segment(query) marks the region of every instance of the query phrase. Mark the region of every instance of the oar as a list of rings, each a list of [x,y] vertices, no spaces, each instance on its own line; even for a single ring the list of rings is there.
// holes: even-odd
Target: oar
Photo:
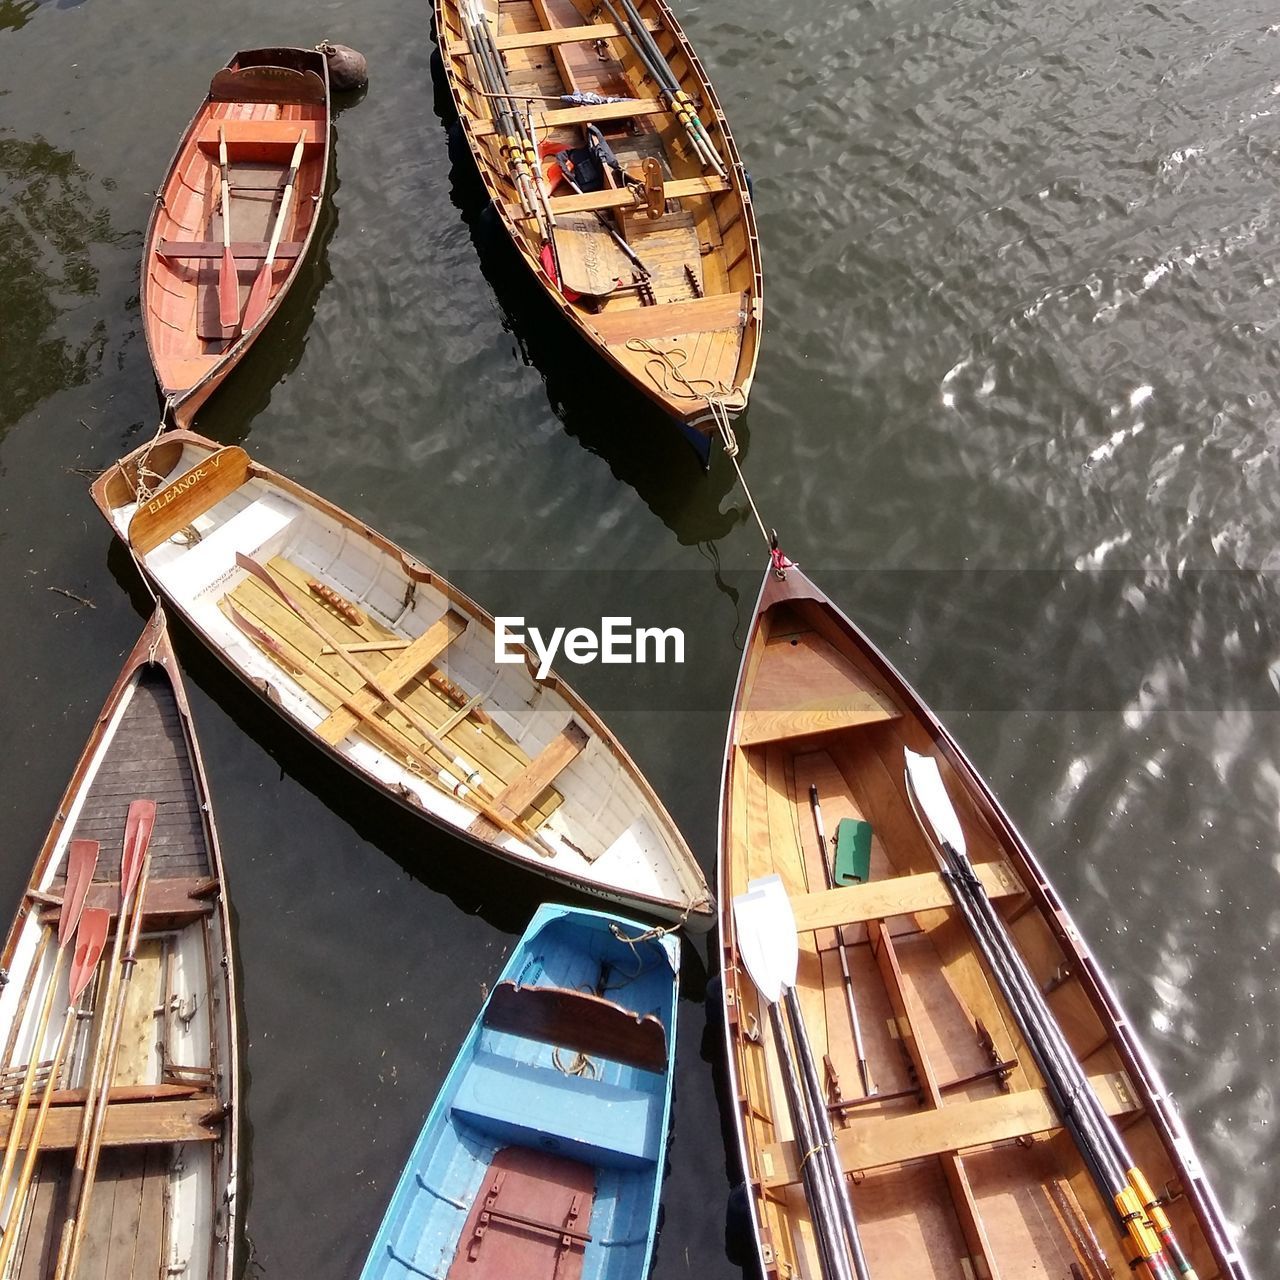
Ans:
[[[538,833],[520,828],[481,800],[428,756],[400,737],[386,724],[359,704],[352,693],[317,666],[307,666],[293,657],[275,638],[252,622],[227,601],[225,605],[228,616],[236,627],[272,656],[282,667],[317,683],[354,715],[390,749],[407,757],[427,770],[439,770],[439,780],[432,772],[422,772],[424,780],[479,814],[525,845],[532,840],[543,847],[552,856],[560,852]]]
[[[823,1277],[827,1280],[852,1280],[847,1251],[839,1247],[835,1236],[837,1219],[824,1166],[812,1158],[816,1148],[810,1116],[799,1085],[781,1014],[780,1003],[782,988],[776,965],[766,951],[770,940],[756,931],[750,893],[735,897],[734,907],[739,957],[768,1008],[771,1028],[783,1080],[785,1096],[798,1150],[802,1152],[800,1166],[805,1197],[810,1209]]]
[[[110,1091],[109,1063],[114,1066],[114,1048],[105,1032],[108,1018],[115,1020],[116,1002],[120,995],[119,968],[131,906],[147,852],[156,814],[155,801],[138,799],[131,802],[127,813],[121,861],[120,906],[116,921],[105,996],[100,1005],[103,1014],[99,1037],[88,1076],[84,1109],[78,1134],[67,1200],[68,1208],[61,1235],[54,1280],[64,1280],[73,1273],[72,1266],[83,1233],[85,1218],[88,1156],[96,1121],[97,1104],[100,1095]]]
[[[305,128],[295,146],[285,181],[280,205],[264,262],[253,282],[244,311],[243,330],[247,332],[255,326],[265,311],[269,302],[274,260],[286,221],[306,138]]]
[[[239,321],[239,290],[238,274],[234,256],[231,248],[229,164],[224,126],[219,125],[219,155],[221,178],[223,251],[218,286],[220,323],[224,329],[234,329]]]
[[[66,877],[57,935],[57,953],[38,1018],[23,1084],[14,1111],[0,1174],[0,1205],[4,1200],[16,1163],[23,1128],[38,1068],[40,1053],[45,1041],[54,1001],[68,944],[75,934],[99,855],[99,841],[77,838],[70,842],[67,853]]]
[[[349,654],[339,649],[337,654],[360,680],[370,688],[382,701],[402,715],[426,740],[437,751],[461,770],[465,781],[483,799],[492,800],[493,796],[482,783],[480,773],[472,768],[439,737],[430,723]],[[333,637],[311,617],[265,567],[239,551],[236,555],[236,564],[260,582],[291,612],[325,643],[330,643]]]
[[[76,1024],[80,999],[95,971],[106,939],[111,914],[104,909],[93,908],[83,911],[79,921],[69,979],[69,997],[62,1031],[39,1107],[0,1242],[0,1275],[6,1274],[12,1251],[21,1233],[18,1229],[25,1199],[39,1156],[44,1129],[62,1065]],[[15,1116],[15,1132],[22,1127]]]
[[[1099,1190],[1109,1202],[1121,1234],[1127,1234],[1137,1256],[1135,1264],[1143,1266],[1152,1280],[1176,1280],[1169,1256],[1176,1253],[1184,1280],[1195,1275],[1168,1227],[1163,1233],[1174,1245],[1169,1254],[1162,1236],[1147,1216],[1149,1188],[1096,1095],[1037,984],[989,898],[968,857],[963,830],[942,779],[936,758],[905,750],[907,791],[921,828],[932,837],[943,864],[942,876],[996,979],[1045,1080],[1056,1111],[1075,1142]]]
[[[810,1132],[810,1145],[800,1158],[816,1161],[823,1190],[819,1193],[830,1255],[841,1262],[846,1275],[850,1259],[858,1280],[869,1280],[869,1274],[843,1169],[840,1165],[834,1136],[795,989],[798,960],[798,944],[794,915],[780,877],[773,875],[749,882],[747,893],[736,896],[733,903],[739,955],[750,977],[769,1007],[785,1075],[790,1068],[778,1005],[781,1000],[787,1008],[806,1105],[802,1107]]]
[[[837,946],[845,988],[851,1027],[860,1078],[866,1096],[870,1096],[877,1091],[870,1078],[851,978],[846,946],[841,928],[837,925],[836,932]],[[828,889],[835,888],[833,867],[828,858],[829,847],[824,824],[817,785],[811,783],[809,792],[812,812],[816,828],[825,881]]]

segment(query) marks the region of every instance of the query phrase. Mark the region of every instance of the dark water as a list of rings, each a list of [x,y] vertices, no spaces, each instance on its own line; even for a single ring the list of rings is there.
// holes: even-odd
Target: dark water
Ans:
[[[1162,1067],[1259,1278],[1280,1274],[1276,1233],[1280,754],[1276,564],[1278,480],[1280,29],[1271,6],[1243,1],[1126,4],[1008,0],[742,0],[680,9],[716,82],[755,180],[766,263],[767,328],[758,384],[740,436],[757,496],[791,552],[858,618],[950,722],[1042,855]],[[337,181],[327,244],[271,333],[200,422],[374,522],[493,606],[553,622],[588,622],[615,595],[640,619],[692,625],[684,673],[583,668],[575,681],[610,717],[711,869],[720,737],[761,549],[721,459],[710,477],[644,408],[567,343],[476,218],[434,108],[423,0],[185,4],[0,2],[0,541],[3,894],[11,902],[146,601],[85,496],[85,477],[152,432],[158,415],[138,310],[138,258],[151,195],[210,74],[236,46],[343,39],[369,54],[374,86],[337,120]],[[247,1050],[248,1228],[262,1275],[321,1278],[354,1275],[429,1099],[537,892],[389,815],[310,757],[184,640],[237,910]],[[722,1245],[727,1171],[700,1002],[704,958],[689,947],[675,1131],[656,1277],[735,1274]]]

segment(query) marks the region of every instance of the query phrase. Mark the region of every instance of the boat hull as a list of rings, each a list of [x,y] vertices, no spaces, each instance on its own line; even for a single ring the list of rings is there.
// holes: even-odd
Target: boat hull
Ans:
[[[213,79],[209,93],[184,134],[162,185],[147,228],[142,266],[144,332],[165,407],[165,423],[185,429],[246,354],[276,313],[310,255],[328,182],[331,156],[331,111],[327,60],[315,50],[271,48],[239,52]],[[223,216],[219,159],[219,133],[226,135],[230,176],[230,227],[237,269],[236,310],[241,318],[276,224],[295,142],[302,137],[303,149],[271,277],[269,299],[259,319],[246,330],[238,323],[224,328],[219,314]]]
[[[679,952],[675,938],[657,938],[635,922],[554,905],[543,905],[518,943],[461,1048],[425,1122],[362,1269],[361,1280],[405,1280],[416,1275],[588,1276],[601,1280],[648,1275],[655,1239],[670,1117]],[[495,1184],[495,1170],[507,1181],[526,1173],[539,1181],[540,1220],[569,1231],[554,1249],[540,1248],[526,1212],[503,1239],[505,1199],[522,1189]],[[481,1207],[489,1214],[487,1227],[476,1219]],[[580,988],[608,994],[582,996]]]
[[[1127,1272],[1124,1242],[1077,1152],[1048,1103],[1034,1056],[956,911],[901,782],[904,747],[937,760],[988,894],[1047,999],[1083,1069],[1153,1186],[1177,1188],[1167,1212],[1198,1273],[1244,1280],[1246,1268],[1169,1096],[1097,964],[1027,845],[953,738],[871,642],[797,569],[766,576],[744,655],[727,744],[720,819],[721,956],[735,1128],[747,1181],[755,1242],[763,1264],[817,1276],[811,1216],[799,1183],[777,1174],[791,1137],[776,1064],[745,1032],[765,1015],[740,958],[731,899],[761,874],[782,874],[797,912],[800,944],[798,990],[819,1060],[829,1052],[837,1090],[837,1140],[872,1275],[889,1263],[926,1276],[956,1252],[994,1274]],[[840,817],[871,822],[871,882],[827,891],[808,790],[817,785],[829,839]],[[841,964],[848,967],[874,1096],[864,1096]],[[1012,1203],[1035,1229],[1018,1228],[1000,1206]]]
[[[85,907],[116,909],[125,817],[133,800],[151,800],[157,805],[143,885],[141,936],[125,993],[120,1038],[94,1185],[104,1187],[88,1201],[80,1258],[93,1260],[104,1280],[135,1280],[185,1266],[194,1274],[228,1280],[235,1274],[238,1243],[239,1056],[235,970],[221,859],[198,745],[163,615],[156,611],[107,700],[38,856],[26,896],[4,945],[2,961],[11,981],[0,996],[0,1042],[5,1044],[6,1089],[0,1116],[6,1135],[14,1120],[19,1080],[32,1056],[52,1063],[63,1020],[55,1016],[40,1033],[40,1005],[52,980],[59,1013],[67,1007],[66,964],[57,965],[52,935],[61,915],[70,841],[89,840],[100,844]],[[50,1274],[62,1232],[66,1192],[90,1071],[90,1050],[107,1024],[108,1012],[90,985],[90,1015],[81,1015],[63,1059],[32,1179],[17,1210],[13,1183],[2,1207],[6,1218],[18,1211],[24,1224],[10,1275]],[[27,1114],[28,1124],[40,1104],[49,1070],[43,1067]],[[108,1244],[121,1235],[137,1242],[126,1255]]]
[[[529,271],[584,341],[697,441],[695,447],[704,460],[716,431],[709,395],[730,419],[745,408],[753,381],[763,321],[763,276],[750,186],[723,111],[696,55],[665,0],[641,0],[638,8],[684,90],[699,108],[724,176],[699,163],[633,50],[613,24],[605,23],[600,34],[571,0],[533,0],[525,17],[506,7],[496,20],[496,38],[516,91],[548,95],[586,92],[628,96],[629,104],[545,110],[539,127],[545,174],[555,175],[548,162],[552,151],[583,145],[585,123],[599,124],[628,174],[634,178],[647,158],[662,168],[664,195],[652,217],[618,189],[572,194],[567,186],[547,183],[552,217],[573,237],[590,236],[590,255],[618,258],[612,271],[625,285],[606,296],[579,296],[559,285],[558,252],[548,253],[536,220],[527,217],[497,140],[490,102],[471,81],[471,35],[460,3],[436,0],[435,17],[444,73],[464,135],[494,208]],[[617,232],[644,264],[644,273],[615,249],[610,232]],[[647,271],[650,292],[637,291],[634,282]],[[593,222],[595,209],[604,214],[608,228]],[[573,28],[575,40],[558,33],[556,28]]]
[[[243,455],[186,433],[170,433],[161,444],[125,458],[94,485],[94,497],[160,595],[224,664],[324,753],[416,816],[515,865],[657,919],[706,929],[715,915],[704,877],[661,802],[609,730],[558,676],[534,681],[537,663],[527,650],[516,664],[496,664],[493,620],[472,600],[354,518]],[[296,614],[262,591],[235,556],[257,556],[268,579],[287,583]],[[181,548],[170,538],[144,546],[137,533],[153,508],[181,540],[193,529],[197,540]],[[135,484],[142,471],[164,479],[141,509]],[[200,496],[201,485],[218,485],[237,467],[221,497]],[[189,523],[191,501],[207,506]],[[317,634],[332,642],[320,655]]]

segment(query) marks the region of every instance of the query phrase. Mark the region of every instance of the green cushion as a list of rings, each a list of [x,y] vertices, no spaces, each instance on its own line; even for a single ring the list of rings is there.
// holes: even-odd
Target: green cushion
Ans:
[[[869,879],[872,838],[872,826],[862,819],[842,819],[837,826],[834,871],[834,882],[840,886],[867,883]]]

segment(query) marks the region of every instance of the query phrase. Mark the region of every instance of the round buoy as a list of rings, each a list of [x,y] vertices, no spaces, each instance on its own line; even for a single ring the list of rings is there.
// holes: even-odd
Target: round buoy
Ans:
[[[331,86],[334,91],[345,92],[364,89],[368,83],[368,63],[364,56],[350,47],[324,40],[315,48],[325,56],[328,66]]]

